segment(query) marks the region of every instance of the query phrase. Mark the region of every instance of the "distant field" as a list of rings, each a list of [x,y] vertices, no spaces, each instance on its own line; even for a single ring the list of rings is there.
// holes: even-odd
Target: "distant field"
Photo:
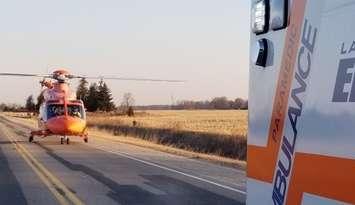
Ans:
[[[187,111],[189,110],[175,111],[166,110],[162,111],[157,111],[152,111],[138,112],[135,117],[121,116],[110,116],[99,114],[89,114],[88,121],[90,123],[118,124],[133,125],[133,121],[137,122],[139,126],[154,128],[165,128],[189,131],[202,132],[235,136],[242,136],[246,137],[248,125],[247,122],[247,111],[241,110],[226,110],[221,111],[217,110]]]
[[[193,151],[222,156],[242,160],[246,160],[246,152],[247,118],[247,111],[233,110],[184,110],[180,111],[150,111],[138,112],[135,117],[120,116],[88,113],[88,123],[89,127],[94,127],[99,129],[113,132],[115,135],[132,136],[162,144]]]

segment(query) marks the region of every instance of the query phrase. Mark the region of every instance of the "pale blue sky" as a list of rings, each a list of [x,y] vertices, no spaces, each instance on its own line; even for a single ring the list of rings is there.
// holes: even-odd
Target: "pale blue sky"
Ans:
[[[112,75],[134,77],[178,79],[189,80],[185,85],[177,84],[107,81],[117,102],[124,92],[132,92],[136,99],[136,104],[171,104],[171,95],[176,99],[209,99],[215,96],[226,96],[230,98],[241,97],[247,98],[248,88],[249,22],[249,0],[107,0],[98,1],[82,0],[71,0],[53,1],[37,0],[27,1],[14,0],[1,2],[0,25],[0,72],[15,72],[44,73],[56,67],[67,67],[75,74],[100,75]],[[38,94],[39,88],[38,79],[5,78],[0,77],[0,101],[22,103],[29,94]]]

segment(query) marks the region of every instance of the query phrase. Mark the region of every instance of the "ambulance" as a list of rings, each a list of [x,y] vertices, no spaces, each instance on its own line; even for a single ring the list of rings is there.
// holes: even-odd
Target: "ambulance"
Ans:
[[[249,126],[247,160],[247,205],[274,205],[292,205],[305,204],[309,205],[326,204],[355,204],[355,17],[355,0],[251,0],[250,68],[249,101]]]

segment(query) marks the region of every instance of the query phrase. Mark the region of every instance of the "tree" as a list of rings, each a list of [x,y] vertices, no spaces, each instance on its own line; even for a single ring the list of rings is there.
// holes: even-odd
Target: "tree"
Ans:
[[[134,110],[133,106],[129,106],[128,111],[127,109],[127,114],[129,117],[133,117],[134,115]]]
[[[34,101],[33,95],[30,95],[26,100],[26,102],[25,107],[28,112],[34,112],[36,109],[36,105]]]
[[[45,99],[44,98],[43,91],[42,91],[37,98],[36,109],[38,111],[41,105],[44,101]]]
[[[245,100],[243,105],[241,109],[246,110],[248,110],[248,100]]]
[[[90,85],[87,98],[86,106],[88,111],[93,112],[97,111],[99,107],[97,96],[98,94],[98,87],[96,83],[94,83]]]
[[[3,103],[1,103],[0,106],[0,111],[2,112],[7,110],[7,105]]]
[[[230,109],[230,104],[227,98],[228,97],[217,97],[213,99],[212,99],[211,103],[213,108],[216,109]]]
[[[76,93],[77,99],[82,100],[84,103],[85,105],[87,102],[87,98],[89,93],[88,84],[87,80],[84,78],[82,78],[79,83]]]
[[[108,112],[114,110],[115,108],[115,106],[113,102],[113,98],[111,92],[106,83],[102,80],[99,83],[97,96],[98,100],[98,108],[99,110]]]
[[[126,114],[130,116],[134,116],[131,114],[134,114],[133,107],[133,106],[135,102],[133,95],[130,93],[125,93],[123,96],[120,107],[120,110],[121,112]]]
[[[234,104],[233,108],[236,109],[243,109],[243,108],[245,105],[245,100],[244,100],[241,98],[236,98],[234,102]]]

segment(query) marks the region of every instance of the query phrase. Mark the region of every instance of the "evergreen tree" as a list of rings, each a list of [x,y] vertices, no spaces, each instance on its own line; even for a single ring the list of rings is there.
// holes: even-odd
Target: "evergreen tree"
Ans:
[[[36,106],[35,106],[37,111],[38,111],[41,105],[44,101],[43,91],[42,91],[37,98],[37,102]]]
[[[98,91],[98,87],[96,83],[92,83],[89,88],[87,97],[86,101],[86,107],[88,111],[93,112],[97,111],[99,107]]]
[[[77,99],[82,100],[84,103],[85,104],[87,103],[88,93],[89,95],[88,83],[86,79],[84,78],[82,78],[79,83],[76,93]]]
[[[34,112],[36,108],[36,105],[34,101],[33,95],[31,95],[26,99],[26,103],[25,106],[26,110],[30,112]]]
[[[99,110],[109,112],[107,111],[111,111],[115,109],[115,106],[113,102],[113,98],[111,92],[106,83],[102,80],[99,83],[98,89],[98,93],[97,97],[98,101],[98,106]]]

